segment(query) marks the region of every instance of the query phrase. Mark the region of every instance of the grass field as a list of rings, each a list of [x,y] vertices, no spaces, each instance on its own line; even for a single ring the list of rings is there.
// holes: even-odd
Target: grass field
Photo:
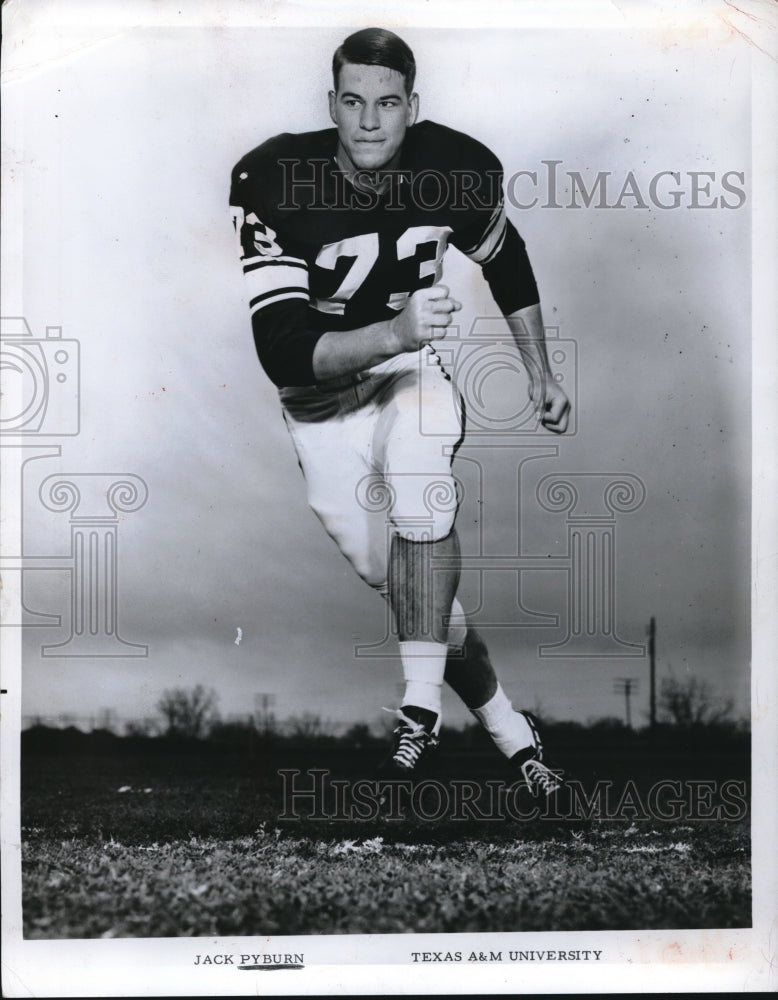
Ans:
[[[122,937],[298,934],[632,929],[742,926],[749,923],[749,894],[742,834],[709,837],[692,828],[673,828],[662,833],[643,831],[627,837],[623,831],[603,830],[576,837],[490,844],[468,838],[448,844],[387,842],[379,836],[358,841],[285,836],[276,830],[228,840],[196,837],[146,845],[33,838],[25,847],[25,924],[27,937]]]
[[[370,820],[285,818],[277,773],[229,754],[139,755],[126,751],[104,755],[28,754],[23,767],[23,903],[25,934],[31,938],[236,935],[733,927],[750,925],[750,854],[747,821],[668,821],[590,816],[579,820],[443,817],[430,821],[411,816]],[[310,753],[284,754],[282,767],[312,767]],[[338,774],[338,756],[329,761]]]

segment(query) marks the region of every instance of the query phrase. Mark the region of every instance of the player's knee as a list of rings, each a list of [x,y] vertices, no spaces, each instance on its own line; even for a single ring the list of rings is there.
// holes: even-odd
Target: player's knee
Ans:
[[[381,593],[388,587],[387,580],[386,562],[377,560],[362,552],[349,551],[341,546],[341,550],[362,580],[372,588]]]
[[[398,535],[410,541],[421,542],[442,540],[450,534],[454,526],[458,505],[458,498],[455,480],[449,475],[430,477],[411,475],[405,477],[396,477],[392,484],[396,493],[391,513],[391,520]]]
[[[402,518],[393,519],[397,534],[408,541],[417,542],[434,542],[443,540],[450,534],[454,527],[456,511],[446,515],[437,515],[427,520],[414,522],[412,518],[404,523]]]
[[[309,498],[309,504],[319,518],[327,532],[337,545],[342,554],[352,566],[360,578],[370,586],[378,590],[386,586],[387,570],[385,547],[378,544],[358,518],[345,518],[339,514],[335,517],[327,505],[318,505]],[[384,527],[382,542],[385,535]]]

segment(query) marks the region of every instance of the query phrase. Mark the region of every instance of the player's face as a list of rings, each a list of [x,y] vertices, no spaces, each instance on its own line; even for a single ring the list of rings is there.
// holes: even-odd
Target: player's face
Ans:
[[[330,114],[337,127],[341,150],[355,169],[372,171],[393,168],[396,164],[407,128],[415,122],[418,111],[418,98],[416,94],[407,96],[403,77],[399,72],[385,67],[347,63],[341,68],[337,93],[331,91],[329,96]]]

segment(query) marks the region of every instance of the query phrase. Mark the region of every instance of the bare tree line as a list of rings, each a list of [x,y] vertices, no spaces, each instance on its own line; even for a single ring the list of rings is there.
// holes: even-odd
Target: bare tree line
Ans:
[[[157,715],[141,719],[121,717],[111,709],[104,709],[87,716],[65,713],[54,716],[27,715],[23,720],[25,727],[54,724],[61,726],[84,724],[90,730],[103,729],[129,736],[201,739],[226,733],[231,729],[250,728],[260,733],[306,739],[337,736],[346,732],[356,738],[371,739],[370,727],[362,722],[350,726],[334,723],[317,713],[308,711],[280,720],[268,709],[222,720],[218,708],[219,696],[215,689],[198,684],[190,688],[177,687],[166,689],[156,704]],[[681,728],[716,725],[734,725],[734,699],[718,697],[709,682],[692,675],[679,679],[672,673],[662,679],[657,702],[657,718],[659,723]]]

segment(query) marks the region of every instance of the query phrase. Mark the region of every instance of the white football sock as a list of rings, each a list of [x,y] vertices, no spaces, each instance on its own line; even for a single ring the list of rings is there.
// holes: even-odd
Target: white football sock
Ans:
[[[421,641],[400,641],[399,646],[406,688],[403,700],[403,705],[413,705],[437,713],[440,721],[441,707],[441,694],[448,648],[447,644]]]
[[[514,711],[511,703],[498,682],[496,694],[483,707],[471,710],[490,735],[498,749],[509,758],[519,751],[534,743],[532,732],[524,716]]]

